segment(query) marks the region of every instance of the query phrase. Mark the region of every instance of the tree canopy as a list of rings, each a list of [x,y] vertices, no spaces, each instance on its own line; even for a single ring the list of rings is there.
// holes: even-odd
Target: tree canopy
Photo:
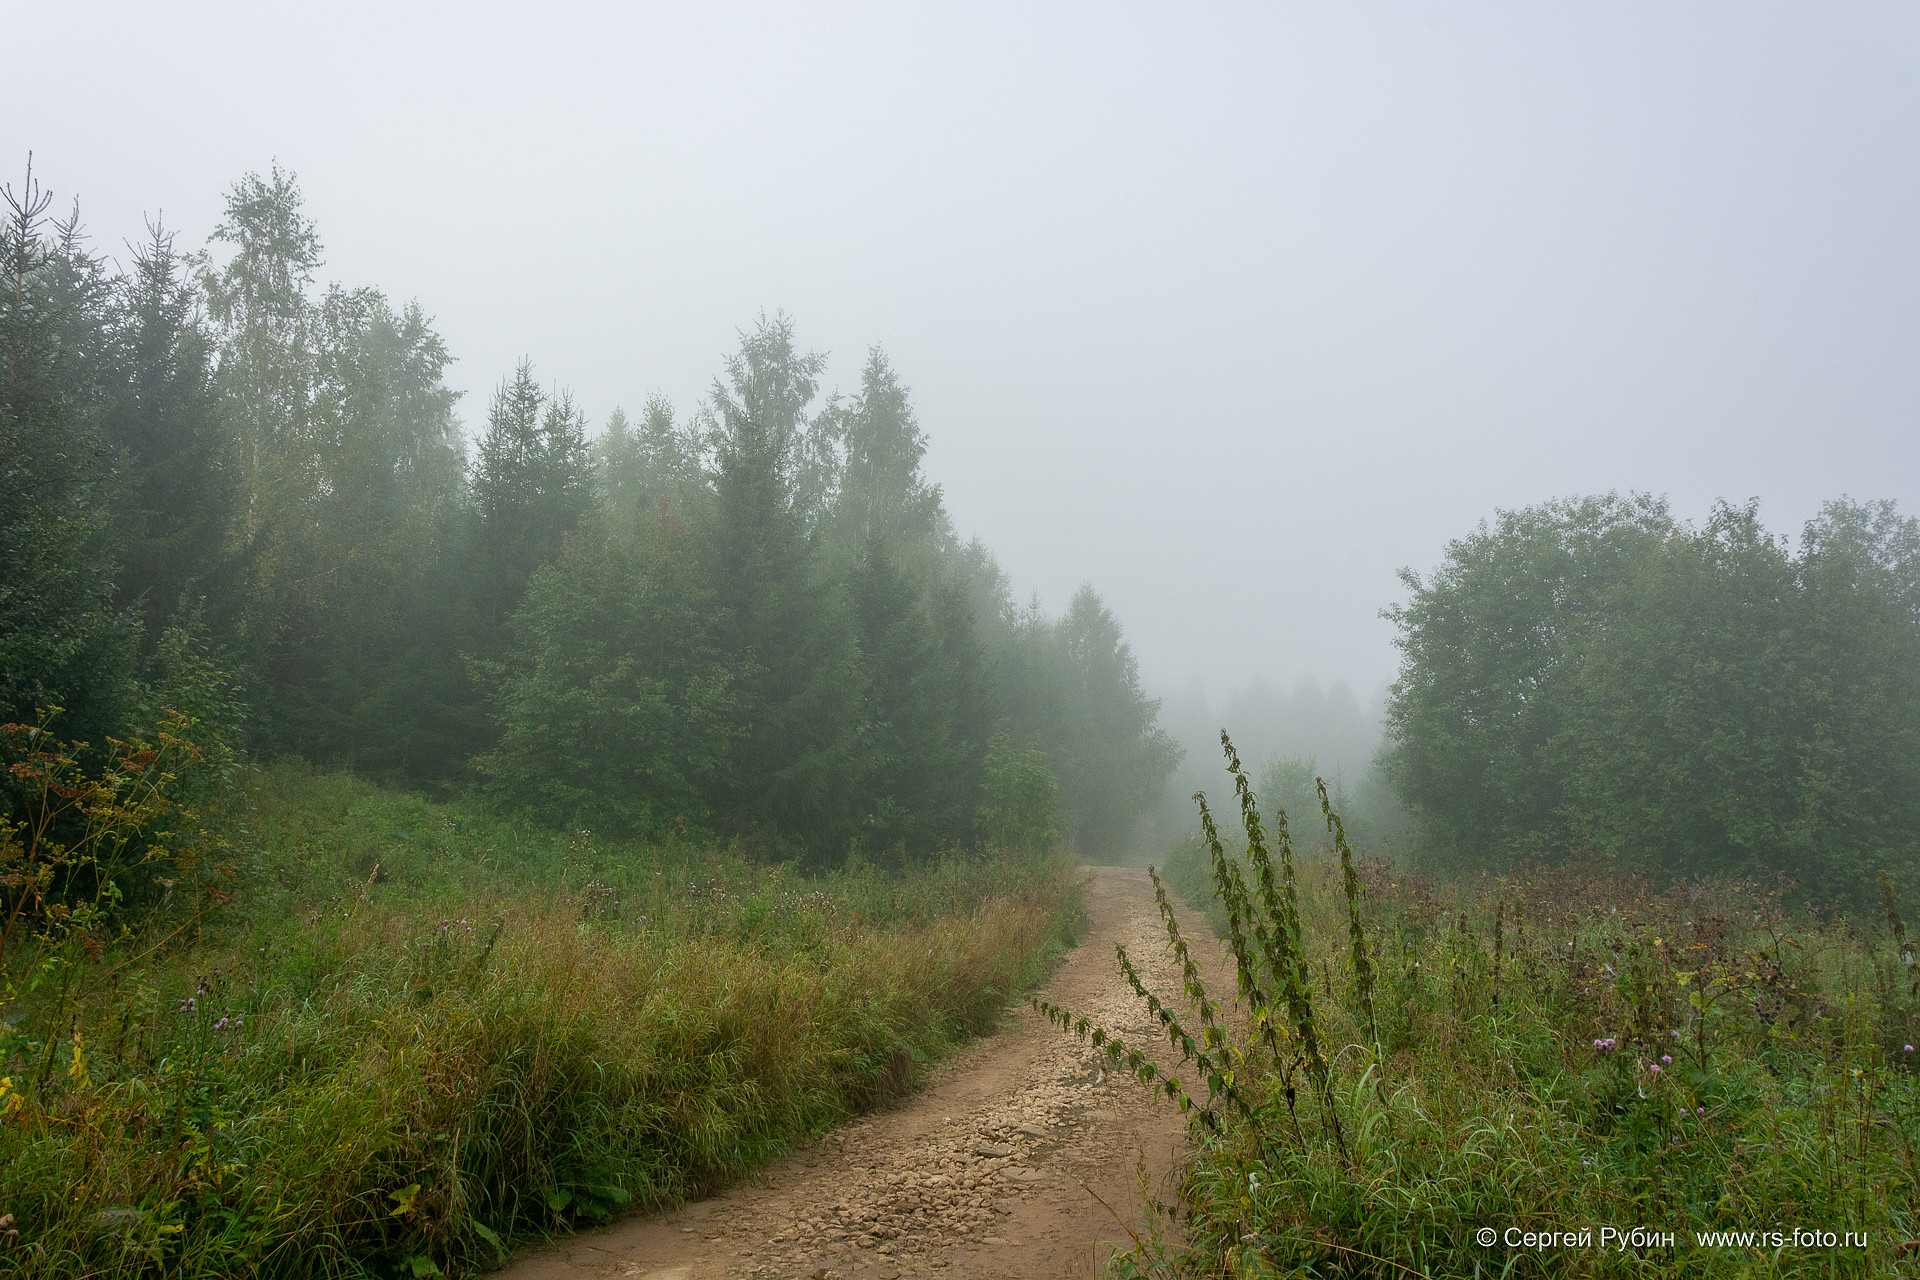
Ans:
[[[902,859],[1018,831],[1054,837],[1056,798],[1068,832],[1096,846],[1121,841],[1165,778],[1171,757],[1117,624],[1088,587],[1059,621],[1016,610],[990,553],[955,538],[938,489],[921,470],[927,443],[907,388],[876,346],[851,397],[821,394],[825,355],[804,349],[786,315],[765,316],[744,332],[704,401],[683,413],[657,395],[633,419],[615,408],[597,438],[578,403],[523,360],[498,384],[470,449],[444,376],[453,357],[419,304],[396,305],[376,289],[320,283],[324,248],[292,175],[278,169],[236,183],[205,254],[180,253],[176,233],[155,226],[123,273],[89,250],[76,215],[57,222],[37,185],[12,193],[0,248],[8,279],[0,305],[0,553],[0,717],[22,723],[57,705],[69,738],[116,733],[184,645],[231,668],[245,695],[254,749],[429,787],[481,786],[503,805],[553,823],[644,833],[699,832],[740,838],[781,857]]]
[[[1408,603],[1393,611],[1404,661],[1390,701],[1386,763],[1398,792],[1419,818],[1427,858],[1463,868],[1584,848],[1669,874],[1790,875],[1817,896],[1865,897],[1881,869],[1920,870],[1920,524],[1886,503],[1831,502],[1804,529],[1797,548],[1762,528],[1755,505],[1719,505],[1700,527],[1676,521],[1662,502],[1608,495],[1510,511],[1449,546],[1442,566],[1427,579],[1407,572]]]

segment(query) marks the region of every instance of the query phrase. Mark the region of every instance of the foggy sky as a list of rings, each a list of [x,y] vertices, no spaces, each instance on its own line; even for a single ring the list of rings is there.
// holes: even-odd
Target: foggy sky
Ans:
[[[995,549],[1016,585],[1056,611],[1089,579],[1121,618],[1155,690],[1343,679],[1367,701],[1396,664],[1381,606],[1399,598],[1398,567],[1425,569],[1494,508],[1613,488],[1668,493],[1683,516],[1756,495],[1769,528],[1793,534],[1827,497],[1892,498],[1920,512],[1920,10],[1910,5],[950,6],[162,6],[40,3],[14,8],[0,106],[0,179],[18,184],[26,152],[62,202],[76,194],[98,245],[116,248],[157,211],[197,248],[236,177],[277,160],[298,174],[328,252],[323,278],[420,300],[450,344],[468,430],[483,424],[488,393],[524,354],[544,381],[572,388],[595,422],[659,389],[690,409],[757,314],[784,308],[848,390],[870,343],[883,343],[914,396],[955,525]]]

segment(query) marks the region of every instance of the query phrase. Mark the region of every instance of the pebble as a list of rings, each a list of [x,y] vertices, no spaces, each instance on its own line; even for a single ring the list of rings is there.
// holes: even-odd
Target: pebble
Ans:
[[[761,1265],[740,1268],[757,1276],[843,1280],[842,1265],[857,1271],[856,1280],[895,1280],[905,1272],[943,1270],[964,1259],[962,1247],[1005,1246],[1015,1210],[1060,1193],[1060,1175],[1027,1166],[1015,1140],[1066,1142],[1054,1153],[1062,1159],[1100,1159],[1106,1154],[1092,1111],[1125,1104],[1103,1076],[1100,1053],[1085,1042],[1063,1036],[1014,1092],[986,1100],[976,1111],[945,1118],[932,1132],[893,1137],[868,1122],[830,1136],[799,1163],[820,1173],[807,1175],[805,1191],[780,1203],[742,1204],[730,1210],[724,1236],[748,1244]],[[1133,993],[1117,986],[1083,1011],[1094,1021],[1115,1028],[1139,1018]],[[1178,973],[1152,949],[1139,947],[1154,985],[1177,990]],[[1122,1090],[1144,1099],[1145,1090]]]

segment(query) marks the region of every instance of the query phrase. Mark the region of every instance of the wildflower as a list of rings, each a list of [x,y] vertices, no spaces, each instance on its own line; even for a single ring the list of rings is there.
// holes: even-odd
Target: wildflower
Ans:
[[[1671,1064],[1673,1060],[1670,1055],[1662,1055],[1661,1060],[1664,1063]]]
[[[1913,1044],[1906,1044],[1904,1048],[1906,1052],[1910,1053],[1915,1051]]]
[[[1661,1064],[1655,1063],[1650,1064],[1650,1072],[1656,1074],[1660,1073],[1662,1070]]]
[[[1696,1108],[1696,1114],[1704,1115],[1705,1110],[1704,1106],[1700,1106]]]

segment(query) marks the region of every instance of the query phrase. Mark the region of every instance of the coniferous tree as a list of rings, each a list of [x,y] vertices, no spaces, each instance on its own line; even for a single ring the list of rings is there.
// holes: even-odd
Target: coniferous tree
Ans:
[[[722,614],[718,635],[728,668],[741,673],[740,709],[745,725],[733,774],[738,788],[730,805],[739,824],[774,837],[797,840],[816,857],[829,857],[844,846],[858,820],[858,789],[853,783],[859,731],[859,659],[840,595],[816,564],[805,507],[796,493],[815,425],[806,417],[825,358],[796,349],[790,322],[784,316],[762,321],[728,363],[726,378],[713,385],[715,488],[712,552],[716,603]]]
[[[85,251],[76,213],[63,224],[45,219],[51,199],[33,180],[30,172],[22,190],[4,189],[8,216],[0,232],[0,474],[0,719],[31,724],[41,708],[64,707],[61,734],[103,746],[105,735],[119,731],[131,697],[135,622],[115,605],[109,465],[95,426],[105,391],[109,345],[108,282],[102,265]]]
[[[837,487],[834,521],[837,540],[856,551],[874,539],[896,550],[910,568],[921,575],[929,570],[932,556],[951,541],[938,487],[927,483],[920,468],[927,444],[908,397],[881,349],[876,347],[870,353],[862,374],[861,391],[841,420],[841,437],[844,459]]]
[[[673,407],[663,396],[649,396],[639,425],[630,424],[623,410],[615,407],[594,450],[604,509],[622,531],[635,536],[664,509],[682,520],[701,516],[708,493],[707,478],[701,468],[697,443],[676,423]]]
[[[862,840],[870,849],[920,853],[954,834],[944,794],[948,780],[964,766],[965,745],[956,736],[957,691],[946,671],[940,636],[926,610],[918,582],[894,563],[893,552],[883,538],[870,535],[852,575],[852,601],[865,688],[864,789],[868,795]]]
[[[734,747],[745,730],[735,699],[736,678],[713,639],[717,619],[691,530],[667,512],[657,513],[635,542],[602,525],[570,539],[558,560],[535,571],[525,600],[509,624],[515,645],[493,698],[502,736],[482,764],[496,795],[545,819],[596,830],[645,834],[710,832],[722,823],[713,806],[731,791]]]
[[[1028,743],[1047,739],[1050,760],[1069,760],[1064,716],[1081,704],[1062,624],[1011,608],[1005,577],[980,545],[959,546],[921,466],[926,444],[905,390],[878,349],[869,354],[857,396],[815,407],[822,357],[800,352],[784,316],[749,333],[690,425],[654,396],[636,425],[616,411],[593,450],[570,397],[543,393],[524,362],[495,395],[474,465],[468,470],[443,373],[451,357],[417,306],[396,310],[375,289],[315,288],[322,247],[293,177],[276,168],[236,183],[213,239],[218,258],[183,259],[157,226],[118,278],[30,190],[5,233],[7,365],[0,417],[8,502],[0,517],[0,684],[12,715],[60,700],[76,725],[111,733],[143,694],[133,675],[143,631],[157,691],[183,650],[155,642],[173,622],[209,623],[251,684],[260,746],[358,770],[446,783],[488,749],[496,794],[556,819],[733,831],[823,861],[857,847],[913,855],[978,837],[989,751],[1004,705],[1019,730],[994,777],[1020,777],[1023,815],[1043,792]]]
[[[213,346],[201,320],[201,293],[174,245],[175,235],[156,224],[133,254],[133,270],[121,280],[114,336],[119,377],[102,417],[101,432],[116,465],[115,536],[121,562],[117,599],[140,614],[150,653],[166,627],[184,618],[212,621],[216,636],[229,635],[236,601],[227,573],[227,541],[234,516],[235,490],[225,456],[213,380]]]
[[[489,410],[488,429],[480,445],[472,488],[477,527],[477,592],[481,647],[489,656],[500,652],[506,618],[518,606],[533,572],[559,555],[563,541],[589,512],[592,499],[592,459],[586,444],[584,419],[567,394],[546,395],[535,382],[530,363],[523,360],[496,392]]]
[[[1100,856],[1126,847],[1139,820],[1147,813],[1184,752],[1156,722],[1160,701],[1148,698],[1140,688],[1137,663],[1118,623],[1090,585],[1081,586],[1058,628],[1068,702],[1058,758],[1063,784],[1063,816],[1086,856]]]

